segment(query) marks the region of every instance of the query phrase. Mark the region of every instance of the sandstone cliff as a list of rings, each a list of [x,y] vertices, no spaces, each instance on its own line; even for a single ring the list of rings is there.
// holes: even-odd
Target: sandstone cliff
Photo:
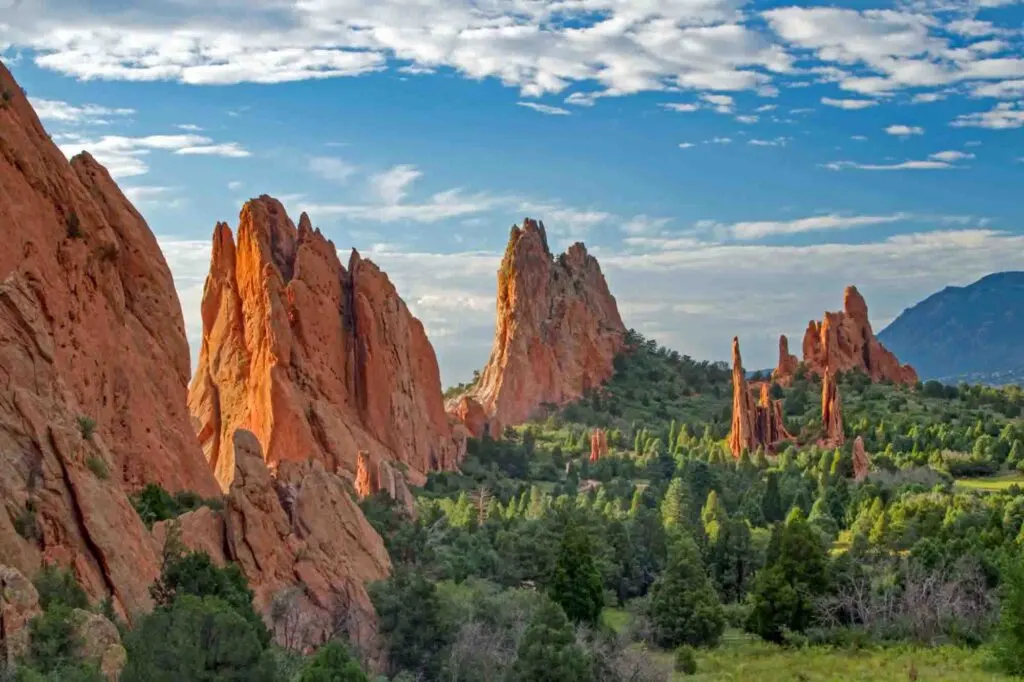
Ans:
[[[297,229],[277,200],[264,196],[246,203],[241,212],[236,242],[229,227],[221,222],[214,230],[211,264],[202,302],[203,335],[198,367],[190,387],[188,405],[197,422],[203,450],[221,485],[227,490],[236,471],[230,439],[237,428],[249,429],[257,436],[271,471],[281,462],[314,460],[352,480],[356,474],[358,453],[364,450],[373,463],[394,462],[402,465],[413,484],[422,484],[427,471],[454,468],[464,452],[462,430],[453,428],[444,410],[436,356],[420,322],[413,317],[384,272],[352,250],[347,269],[339,260],[335,246],[302,215]]]
[[[914,384],[918,379],[916,371],[909,365],[901,365],[895,355],[885,348],[876,338],[869,322],[867,305],[855,286],[848,286],[844,292],[844,309],[839,312],[826,312],[821,322],[810,321],[804,336],[802,347],[803,360],[808,370],[822,377],[829,372],[863,371],[875,382],[887,380],[897,383]],[[787,357],[783,356],[780,346],[780,362],[772,377],[782,383],[790,382],[797,366],[789,360],[787,343]]]
[[[752,452],[761,447],[768,453],[774,452],[780,443],[793,439],[785,428],[782,409],[782,400],[771,400],[769,384],[763,382],[757,388],[748,386],[743,368],[738,339],[734,337],[732,349],[733,367],[732,379],[733,389],[732,425],[728,441],[730,449],[735,457],[739,457],[744,450]],[[755,399],[754,394],[756,390],[760,398]]]
[[[490,357],[478,383],[470,392],[490,418],[495,418],[503,425],[513,425],[527,420],[544,404],[562,405],[581,396],[586,390],[597,387],[612,375],[614,357],[623,346],[625,331],[615,299],[611,294],[597,261],[581,243],[576,243],[556,259],[551,253],[543,224],[527,218],[522,225],[513,227],[497,278],[497,317],[495,338]]]
[[[117,187],[105,169],[86,153],[69,162],[51,141],[12,75],[0,64],[0,89],[11,94],[0,108],[0,380],[0,555],[5,563],[30,576],[45,560],[71,566],[92,599],[113,595],[114,607],[130,617],[152,605],[148,589],[158,570],[159,552],[128,500],[125,492],[152,480],[171,490],[190,489],[205,495],[217,494],[217,484],[207,468],[184,406],[190,363],[182,316],[169,269],[148,226]]]

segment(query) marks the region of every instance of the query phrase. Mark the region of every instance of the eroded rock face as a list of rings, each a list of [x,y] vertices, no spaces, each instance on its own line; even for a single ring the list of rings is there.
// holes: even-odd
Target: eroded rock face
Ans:
[[[0,558],[26,575],[33,575],[44,560],[69,566],[93,600],[113,594],[114,606],[129,618],[151,606],[148,588],[158,571],[158,552],[125,493],[150,481],[171,490],[190,489],[210,497],[219,490],[207,467],[185,409],[185,389],[191,367],[182,316],[170,273],[151,231],[102,166],[85,153],[68,162],[47,135],[20,88],[0,64],[0,87],[13,95],[0,110],[0,380]]]
[[[359,646],[374,648],[377,618],[366,589],[366,583],[387,577],[392,565],[382,541],[360,512],[343,478],[326,470],[321,461],[281,462],[274,480],[267,469],[258,440],[250,432],[239,430],[232,437],[236,470],[225,508],[225,559],[238,562],[255,593],[254,605],[269,617],[275,600],[289,599],[286,616],[301,624],[302,636],[293,644],[314,646],[325,642],[339,622]]]
[[[745,450],[751,453],[761,447],[768,453],[774,452],[779,444],[792,438],[785,428],[782,410],[782,400],[771,400],[768,383],[762,383],[757,387],[748,386],[743,368],[738,339],[734,336],[732,349],[733,365],[733,392],[732,425],[728,441],[730,449],[736,458]]]
[[[235,474],[231,436],[238,427],[251,430],[259,439],[271,470],[286,461],[318,460],[330,471],[341,472],[351,480],[356,474],[358,453],[366,450],[374,461],[402,462],[413,484],[422,484],[427,471],[454,468],[462,451],[444,410],[436,357],[420,322],[413,317],[385,274],[353,250],[347,268],[340,263],[335,247],[302,214],[297,229],[277,200],[264,196],[244,204],[235,242],[229,227],[222,223],[215,227],[210,271],[202,299],[203,337],[198,368],[190,386],[188,405],[199,426],[201,447],[225,490]]]
[[[31,620],[42,613],[39,603],[38,593],[31,581],[15,568],[0,565],[0,666],[13,663],[28,652],[29,634],[28,626]]]
[[[854,474],[854,479],[858,482],[865,480],[870,472],[870,459],[867,453],[861,436],[857,436],[853,444],[852,455],[852,459]]]
[[[486,436],[496,440],[501,437],[503,428],[499,419],[493,415],[488,415],[481,404],[474,398],[468,395],[463,395],[450,401],[447,407],[448,413],[458,422],[464,425],[469,434],[477,439]]]
[[[901,365],[895,355],[885,348],[876,338],[869,322],[867,305],[855,286],[848,286],[844,292],[844,307],[842,312],[826,312],[821,322],[810,321],[802,343],[803,360],[809,371],[823,377],[829,372],[835,373],[859,370],[867,374],[873,382],[886,381],[912,385],[918,381],[917,372],[909,365]],[[784,383],[791,381],[796,366],[788,358],[784,359],[780,349],[780,363],[772,376]]]
[[[127,662],[127,653],[121,642],[120,634],[116,626],[104,616],[81,609],[74,609],[68,620],[73,626],[80,643],[79,655],[85,660],[97,666],[105,680],[109,682],[116,682]]]
[[[624,344],[625,328],[597,260],[588,254],[583,243],[576,243],[556,259],[549,249],[543,224],[527,218],[521,227],[513,227],[498,275],[496,333],[491,355],[478,383],[469,394],[480,403],[489,419],[496,417],[502,425],[514,425],[527,420],[544,404],[562,405],[581,396],[586,390],[597,387],[612,375],[614,357]]]
[[[594,429],[591,434],[591,448],[589,460],[592,463],[596,462],[602,458],[607,456],[609,452],[606,431],[603,429]]]
[[[845,442],[841,403],[837,382],[833,374],[829,372],[824,375],[822,383],[822,424],[823,444],[829,447],[837,447]]]

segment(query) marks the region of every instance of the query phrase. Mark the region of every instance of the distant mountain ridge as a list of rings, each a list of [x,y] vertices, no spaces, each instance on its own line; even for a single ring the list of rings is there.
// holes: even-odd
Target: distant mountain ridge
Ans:
[[[970,285],[962,287],[949,286],[907,309],[879,334],[878,338],[904,361],[913,364],[922,380],[934,379],[946,382],[967,381],[971,383],[1007,384],[1024,382],[1024,271],[1007,271],[988,275]]]

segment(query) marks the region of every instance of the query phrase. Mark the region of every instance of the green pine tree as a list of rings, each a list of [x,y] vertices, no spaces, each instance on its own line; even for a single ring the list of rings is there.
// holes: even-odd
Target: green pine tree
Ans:
[[[665,571],[652,585],[648,614],[652,625],[655,642],[662,648],[671,649],[683,644],[694,646],[713,646],[717,644],[725,627],[724,611],[711,581],[705,571],[698,548],[691,537],[682,531],[674,534],[669,547],[669,560]]]
[[[597,622],[603,605],[603,585],[600,572],[597,567],[594,553],[589,537],[576,521],[569,521],[563,533],[549,589],[549,593],[553,601],[560,605],[569,619],[573,621],[593,624]]]
[[[561,607],[546,599],[538,608],[520,643],[509,679],[513,682],[591,682],[595,680],[591,663],[575,641],[573,630]]]

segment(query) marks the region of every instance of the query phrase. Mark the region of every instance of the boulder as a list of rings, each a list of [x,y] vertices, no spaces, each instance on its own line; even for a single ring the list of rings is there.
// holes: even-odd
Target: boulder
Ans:
[[[29,634],[28,626],[31,620],[42,613],[39,604],[39,596],[31,581],[15,568],[0,565],[0,667],[13,663],[28,652]]]
[[[68,620],[73,626],[81,644],[79,655],[85,660],[96,664],[104,678],[110,682],[116,682],[127,662],[127,653],[121,642],[120,634],[116,626],[104,616],[81,609],[74,609]]]

